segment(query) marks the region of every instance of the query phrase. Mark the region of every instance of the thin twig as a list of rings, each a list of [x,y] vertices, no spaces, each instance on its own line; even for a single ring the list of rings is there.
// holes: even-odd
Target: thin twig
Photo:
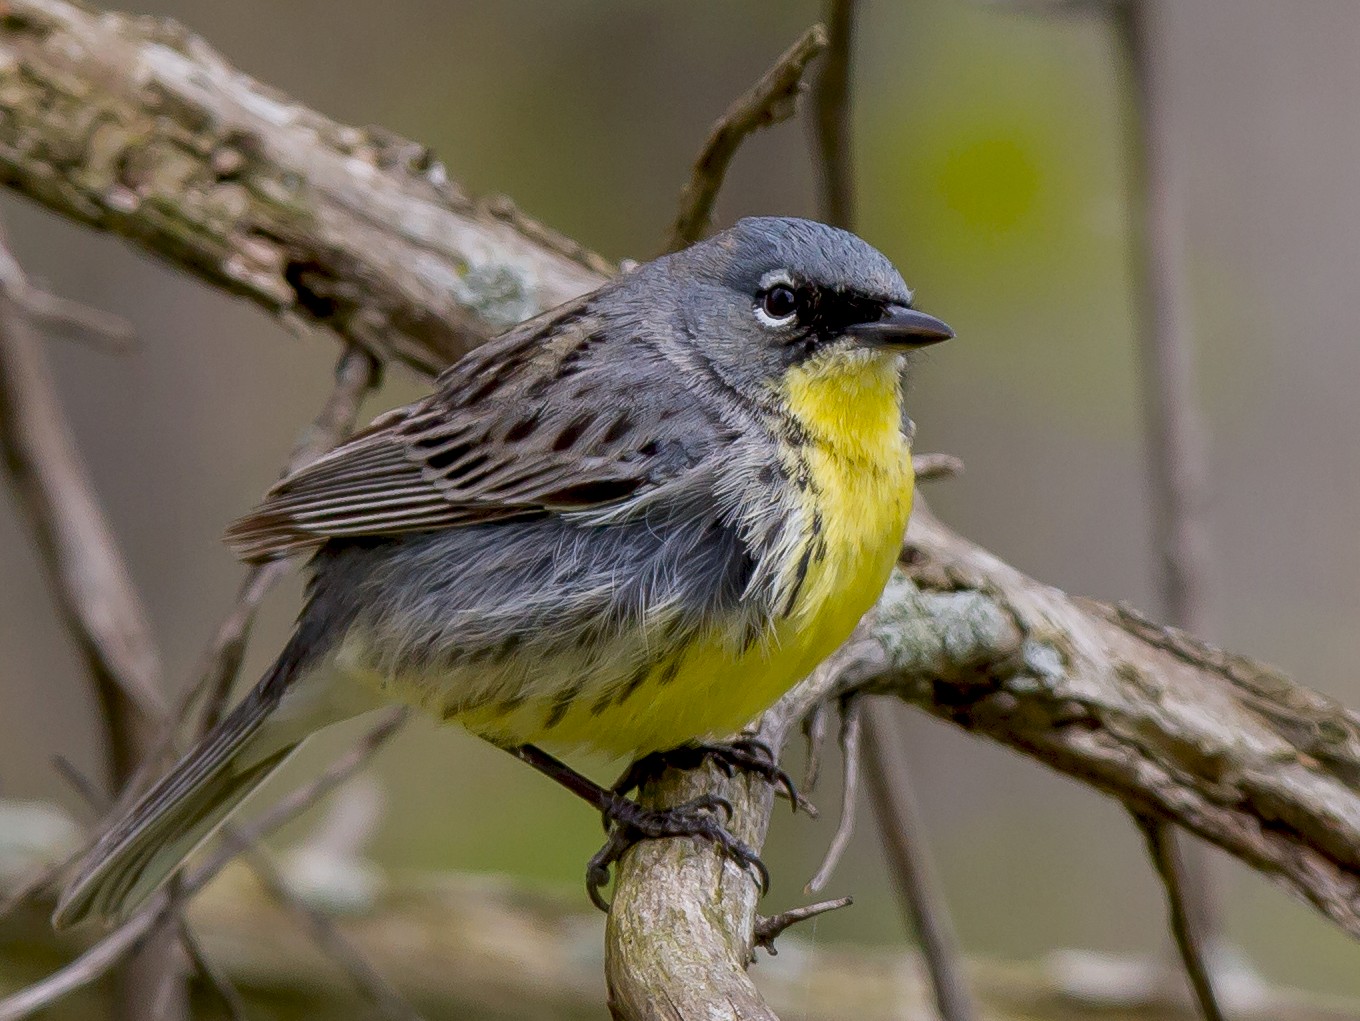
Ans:
[[[211,728],[221,716],[233,685],[239,674],[251,630],[258,610],[268,592],[287,574],[290,565],[285,559],[249,566],[238,589],[236,600],[205,651],[197,679],[186,694],[181,719],[195,702],[202,698],[202,708],[199,720],[192,732],[199,735]]]
[[[786,120],[794,114],[806,67],[828,44],[826,27],[817,24],[808,29],[747,92],[737,99],[714,125],[693,166],[690,178],[681,194],[678,213],[671,230],[666,250],[675,251],[699,239],[710,224],[713,207],[732,158],[745,137],[757,130]]]
[[[945,1021],[974,1021],[980,1014],[964,973],[962,956],[928,851],[920,842],[923,829],[898,732],[887,715],[889,707],[880,700],[869,700],[863,709],[867,785],[893,880],[904,902],[931,979],[940,1016]]]
[[[814,904],[791,909],[769,917],[758,918],[754,926],[753,945],[767,950],[771,956],[778,956],[774,941],[792,925],[811,919],[834,910],[842,909],[853,904],[853,899],[847,896]]]
[[[186,951],[193,969],[214,992],[224,1009],[230,1021],[246,1021],[247,1013],[243,997],[227,975],[215,965],[190,927],[182,918],[179,927],[179,940]]]
[[[1199,934],[1192,923],[1183,891],[1184,887],[1179,856],[1172,826],[1164,820],[1133,813],[1135,821],[1143,832],[1151,859],[1162,882],[1167,896],[1169,925],[1204,1021],[1225,1021],[1205,960]]]
[[[839,824],[819,869],[805,887],[805,893],[818,893],[825,888],[849,845],[855,829],[856,811],[860,787],[861,699],[857,697],[843,702],[840,737],[843,765],[842,803]]]
[[[816,161],[820,177],[819,211],[826,222],[850,228],[854,221],[854,169],[850,117],[850,75],[857,7],[856,0],[830,0],[827,5],[828,50],[822,64],[815,93],[815,114],[814,123],[819,157]]]
[[[389,710],[354,746],[313,781],[286,796],[248,826],[240,827],[226,834],[216,854],[180,882],[173,899],[165,890],[153,897],[144,908],[80,956],[42,980],[0,1001],[0,1021],[17,1021],[41,1010],[77,989],[97,980],[131,951],[181,903],[196,894],[223,870],[235,857],[315,804],[366,764],[373,754],[397,731],[408,715],[404,708]]]
[[[61,860],[40,867],[27,878],[23,880],[0,901],[0,920],[4,920],[21,905],[62,878],[68,868],[84,853],[84,849],[80,848],[68,854]]]
[[[369,962],[366,958],[335,925],[332,919],[294,891],[267,854],[258,848],[252,848],[243,853],[243,858],[270,897],[300,920],[320,949],[347,973],[357,989],[385,1017],[399,1021],[420,1021],[421,1015]]]
[[[94,781],[65,756],[59,754],[52,757],[53,767],[58,774],[97,817],[108,811],[109,799],[105,792],[100,791]]]
[[[801,726],[805,738],[806,760],[802,790],[807,793],[812,793],[820,779],[823,751],[831,708],[828,703],[823,702],[816,705],[802,721]]]
[[[1171,151],[1163,78],[1159,71],[1154,11],[1146,0],[1130,0],[1113,9],[1112,14],[1135,112],[1127,132],[1128,160],[1135,183],[1130,196],[1135,268],[1139,297],[1139,349],[1155,546],[1159,556],[1162,609],[1170,623],[1194,634],[1205,634],[1208,563],[1204,496],[1206,489],[1204,427],[1195,397],[1193,348],[1187,318],[1179,188]],[[1203,845],[1184,848],[1184,867],[1167,873],[1167,882],[1187,885],[1180,891],[1195,938],[1187,944],[1193,953],[1213,939],[1218,927],[1208,856]],[[1173,846],[1179,838],[1169,822],[1154,820],[1148,824],[1165,828],[1159,841]],[[1200,959],[1195,967],[1207,976],[1208,968]]]
[[[8,247],[0,245],[0,277],[11,298],[34,325],[46,332],[66,335],[100,349],[122,354],[131,349],[136,338],[132,324],[121,316],[49,293],[33,285]]]
[[[926,453],[924,454],[914,454],[912,458],[913,467],[917,483],[923,483],[960,477],[964,471],[964,462],[954,455],[942,453]]]

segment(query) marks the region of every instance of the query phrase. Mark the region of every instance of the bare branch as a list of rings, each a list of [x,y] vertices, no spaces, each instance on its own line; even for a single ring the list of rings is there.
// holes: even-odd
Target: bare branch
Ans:
[[[231,1021],[247,1021],[247,1015],[243,998],[232,982],[206,953],[197,937],[182,919],[179,928],[179,938],[188,955],[194,970],[214,991]]]
[[[245,859],[268,894],[284,907],[305,926],[313,939],[350,977],[364,997],[381,1015],[394,1021],[421,1021],[421,1016],[368,961],[335,926],[328,916],[294,893],[266,853],[255,847],[244,854]]]
[[[1166,821],[1135,814],[1134,819],[1143,833],[1147,843],[1149,855],[1163,884],[1167,896],[1169,925],[1204,1021],[1226,1021],[1216,996],[1210,973],[1206,965],[1201,934],[1192,923],[1183,892],[1183,879],[1173,827]]]
[[[1194,355],[1187,316],[1179,186],[1172,155],[1165,87],[1154,38],[1156,14],[1147,0],[1130,0],[1113,9],[1112,19],[1123,56],[1134,116],[1127,134],[1134,184],[1131,196],[1135,273],[1138,279],[1139,343],[1154,539],[1160,562],[1161,610],[1175,626],[1199,634],[1207,633],[1206,593],[1208,581],[1205,430],[1195,396]],[[1157,864],[1174,902],[1185,909],[1181,922],[1187,931],[1173,933],[1197,992],[1210,984],[1209,971],[1201,958],[1190,959],[1218,929],[1209,860],[1202,845],[1191,844],[1178,854],[1175,826],[1161,817],[1144,817],[1144,827],[1162,827],[1161,834],[1148,833],[1148,847],[1166,860]],[[1211,991],[1200,997],[1206,1011],[1217,1010]]]
[[[737,99],[714,125],[695,162],[689,179],[681,195],[678,213],[665,250],[675,251],[701,238],[710,223],[713,207],[731,161],[744,138],[756,130],[787,120],[794,114],[806,67],[827,45],[827,30],[820,24],[811,27],[786,51],[749,91]]]
[[[432,371],[509,325],[592,288],[611,267],[597,256],[518,214],[508,202],[476,205],[448,181],[443,165],[425,148],[382,131],[342,126],[247,78],[193,34],[168,21],[94,11],[59,0],[11,0],[0,28],[0,76],[7,114],[0,123],[0,175],[7,184],[68,217],[132,238],[145,249],[273,312],[317,321],[368,350]]]
[[[963,474],[964,464],[961,459],[953,455],[942,453],[913,454],[913,469],[918,483],[923,483],[955,478]]]
[[[384,713],[377,724],[347,752],[310,783],[290,793],[249,826],[239,827],[225,834],[220,847],[206,863],[190,873],[174,888],[174,898],[165,890],[156,895],[138,913],[110,933],[74,961],[44,979],[0,1001],[0,1021],[18,1021],[54,1003],[75,990],[100,978],[176,910],[179,904],[195,895],[240,853],[249,849],[270,833],[301,814],[363,767],[380,747],[393,736],[407,717],[407,711],[399,708]]]
[[[855,829],[856,808],[860,787],[859,771],[860,767],[861,706],[859,698],[852,698],[843,703],[840,736],[843,766],[843,779],[841,813],[837,829],[819,868],[803,889],[807,893],[819,893],[825,888],[849,845]]]
[[[899,736],[884,704],[872,698],[865,707],[866,776],[891,874],[922,953],[941,1018],[945,1021],[971,1021],[980,1015],[964,973],[962,956],[928,848],[922,845],[924,830]]]
[[[854,900],[850,897],[842,897],[788,910],[767,918],[758,918],[755,926],[753,940],[754,946],[764,948],[773,956],[777,956],[776,941],[781,934],[793,925],[851,905]]]
[[[67,628],[80,647],[105,704],[122,697],[147,721],[161,719],[167,708],[159,686],[160,666],[144,608],[136,592],[63,416],[38,338],[5,287],[0,295],[0,443],[11,488],[33,532]],[[116,757],[135,764],[136,755],[122,750]]]
[[[815,128],[818,156],[817,165],[820,177],[819,209],[825,222],[850,229],[854,221],[854,169],[851,125],[850,80],[857,7],[857,0],[827,0],[828,51],[822,65],[815,93]]]
[[[25,310],[39,300],[14,257],[5,249],[0,260],[0,440],[10,484],[28,520],[65,625],[83,654],[93,693],[100,706],[109,779],[114,790],[124,785],[157,746],[156,730],[167,709],[161,692],[159,658],[143,604],[101,509],[65,418],[42,351]],[[168,1021],[185,1016],[187,1010],[173,930],[163,928],[151,934],[147,952],[137,954],[118,975],[119,1016]]]

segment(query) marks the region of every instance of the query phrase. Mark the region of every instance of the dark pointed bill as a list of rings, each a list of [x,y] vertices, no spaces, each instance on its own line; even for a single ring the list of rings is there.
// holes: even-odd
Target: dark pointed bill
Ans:
[[[892,348],[905,350],[922,347],[949,339],[955,335],[952,329],[942,321],[925,313],[901,305],[888,305],[881,320],[853,325],[846,330],[847,335],[864,346]]]

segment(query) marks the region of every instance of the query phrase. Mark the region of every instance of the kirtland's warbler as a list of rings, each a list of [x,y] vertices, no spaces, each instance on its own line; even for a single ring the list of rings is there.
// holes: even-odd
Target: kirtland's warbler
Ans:
[[[412,703],[507,748],[546,771],[568,770],[536,746],[639,756],[734,732],[799,680],[842,642],[880,593],[895,560],[911,507],[913,477],[901,406],[903,352],[953,336],[946,324],[911,308],[912,294],[887,258],[852,234],[804,219],[749,218],[701,243],[635,268],[593,292],[521,325],[468,355],[443,374],[431,396],[383,415],[349,441],[277,484],[255,511],[231,527],[226,541],[251,562],[315,550],[305,608],[283,653],[249,695],[149,790],[111,822],[61,899],[55,921],[127,916],[311,733],[391,701]],[[636,828],[644,834],[724,831],[709,824]]]

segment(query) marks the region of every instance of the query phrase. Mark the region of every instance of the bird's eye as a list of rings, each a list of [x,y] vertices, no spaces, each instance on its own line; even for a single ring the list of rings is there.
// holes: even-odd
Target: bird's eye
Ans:
[[[796,293],[789,285],[777,284],[764,291],[756,308],[757,318],[767,326],[784,326],[795,317],[798,311],[799,301]]]

